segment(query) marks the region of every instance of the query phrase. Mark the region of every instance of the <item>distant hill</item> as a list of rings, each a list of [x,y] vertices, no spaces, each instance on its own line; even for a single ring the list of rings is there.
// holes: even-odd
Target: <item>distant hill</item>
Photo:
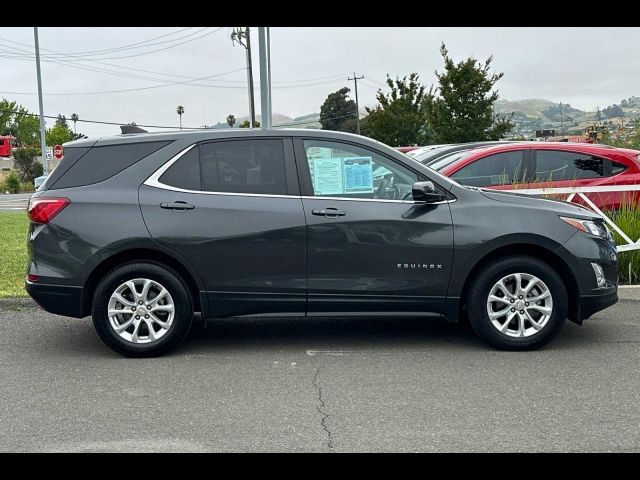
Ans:
[[[559,102],[554,102],[544,99],[528,99],[508,101],[502,98],[494,103],[494,111],[499,114],[509,115],[513,114],[513,120],[516,125],[515,135],[531,136],[536,130],[545,129],[556,129],[559,133],[564,125],[565,134],[582,134],[585,128],[599,121],[609,125],[613,128],[621,123],[631,122],[640,116],[640,97],[631,97],[621,101],[619,105],[607,106],[601,106],[599,118],[597,111],[584,111],[572,107],[568,104],[563,103],[561,108]]]

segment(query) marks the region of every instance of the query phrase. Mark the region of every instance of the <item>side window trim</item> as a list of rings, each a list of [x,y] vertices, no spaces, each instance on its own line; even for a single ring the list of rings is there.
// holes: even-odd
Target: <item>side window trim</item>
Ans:
[[[295,162],[291,137],[267,137],[261,137],[258,139],[275,140],[281,140],[283,144],[285,174],[287,194],[270,194],[239,192],[221,192],[204,190],[202,170],[202,164],[200,152],[203,144],[233,141],[242,141],[242,138],[226,138],[205,140],[191,144],[173,156],[143,182],[144,185],[170,190],[188,193],[193,193],[215,195],[247,196],[258,197],[300,197],[300,191],[295,168]],[[200,170],[200,180],[201,190],[191,190],[173,186],[158,181],[166,171],[184,155],[194,148],[198,149],[198,153]]]
[[[301,136],[293,138],[295,156],[295,160],[300,188],[302,198],[308,198],[334,200],[354,201],[382,202],[387,203],[391,202],[398,203],[421,203],[408,200],[373,199],[353,197],[323,196],[314,194],[313,186],[304,145],[304,140],[313,141],[319,141],[340,143],[346,145],[351,145],[369,150],[379,155],[416,175],[419,181],[429,180],[433,181],[420,172],[400,162],[386,154],[375,149],[355,143],[343,140],[338,140],[326,137],[305,137]],[[448,199],[450,195],[449,192],[436,182],[433,183],[447,194]],[[450,201],[448,200],[442,203]]]

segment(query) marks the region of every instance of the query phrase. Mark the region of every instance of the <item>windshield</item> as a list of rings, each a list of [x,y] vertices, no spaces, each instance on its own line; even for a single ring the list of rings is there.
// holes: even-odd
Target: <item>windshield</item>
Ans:
[[[434,161],[427,163],[426,165],[435,170],[438,171],[455,162],[459,160],[464,159],[470,156],[475,151],[469,150],[461,150],[444,156],[439,158]]]

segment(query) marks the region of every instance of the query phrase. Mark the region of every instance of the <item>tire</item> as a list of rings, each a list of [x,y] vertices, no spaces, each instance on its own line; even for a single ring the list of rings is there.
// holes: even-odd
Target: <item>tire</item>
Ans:
[[[177,274],[168,268],[158,263],[145,261],[124,264],[109,272],[98,284],[94,294],[92,313],[94,326],[99,336],[104,343],[116,352],[129,357],[150,357],[162,355],[176,346],[187,334],[191,326],[193,314],[193,302],[188,288]],[[130,321],[130,326],[118,333],[115,328],[122,328]],[[124,313],[110,315],[114,309]],[[132,284],[136,292],[135,297],[130,288]],[[143,297],[146,287],[147,295]],[[138,304],[144,299],[142,306]],[[153,308],[147,310],[147,305]]]
[[[472,280],[467,295],[467,305],[471,326],[478,335],[492,346],[499,349],[516,351],[537,349],[552,340],[560,331],[566,320],[568,308],[567,290],[560,276],[549,264],[531,257],[518,255],[506,257],[484,267]],[[525,291],[529,286],[529,282],[534,282],[529,292],[515,290],[518,282]],[[489,294],[499,297],[499,301],[489,302]],[[528,302],[528,299],[534,300],[543,297],[544,299]],[[502,279],[504,287],[497,285]],[[490,311],[494,314],[493,321],[490,317]],[[505,309],[507,314],[499,316]],[[515,310],[519,306],[524,310]],[[525,293],[521,299],[519,294]],[[515,311],[515,316],[509,320]]]

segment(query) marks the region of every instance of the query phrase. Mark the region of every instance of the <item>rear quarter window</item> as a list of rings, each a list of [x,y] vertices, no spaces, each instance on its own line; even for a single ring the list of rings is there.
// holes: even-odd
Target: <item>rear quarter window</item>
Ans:
[[[124,144],[93,147],[79,158],[63,172],[58,175],[58,180],[52,179],[50,188],[57,189],[67,188],[94,184],[108,179],[172,142],[170,141],[156,142],[128,143]],[[65,160],[68,154],[68,147],[65,151]],[[62,162],[55,172],[61,167]]]

